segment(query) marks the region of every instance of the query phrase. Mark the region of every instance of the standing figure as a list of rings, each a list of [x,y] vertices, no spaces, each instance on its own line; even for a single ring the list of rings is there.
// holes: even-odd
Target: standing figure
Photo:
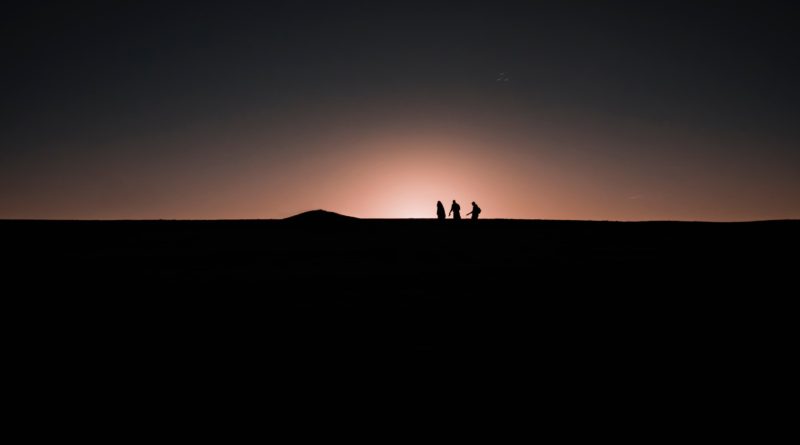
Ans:
[[[437,201],[437,216],[438,220],[445,220],[446,216],[444,207],[441,201]]]
[[[460,205],[454,200],[453,200],[449,214],[452,214],[454,220],[459,220],[461,219],[460,210]]]
[[[472,220],[477,220],[479,215],[481,211],[480,207],[474,202],[472,202],[472,207],[473,205],[472,211],[467,214],[468,215],[472,214]]]

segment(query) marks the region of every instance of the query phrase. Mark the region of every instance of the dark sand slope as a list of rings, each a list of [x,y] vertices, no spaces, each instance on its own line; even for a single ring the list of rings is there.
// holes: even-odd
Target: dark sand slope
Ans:
[[[420,220],[361,220],[318,210],[284,220],[246,221],[4,221],[0,222],[6,282],[20,286],[12,298],[63,334],[84,330],[134,338],[184,336],[188,339],[216,336],[273,342],[280,346],[324,347],[501,348],[547,339],[556,343],[578,337],[653,344],[696,337],[700,341],[748,336],[744,328],[757,327],[761,336],[781,328],[782,308],[793,298],[800,243],[800,221],[736,223],[531,221],[515,220],[448,221]]]

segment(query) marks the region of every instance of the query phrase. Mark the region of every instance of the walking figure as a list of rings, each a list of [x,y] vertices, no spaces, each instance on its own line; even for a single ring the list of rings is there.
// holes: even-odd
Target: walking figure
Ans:
[[[472,207],[473,205],[472,211],[467,214],[468,215],[472,214],[472,220],[477,220],[479,215],[481,211],[480,207],[474,202],[472,202]]]
[[[452,214],[454,220],[459,220],[461,219],[460,210],[460,205],[454,200],[453,200],[449,214]]]
[[[445,220],[446,216],[444,207],[441,201],[437,201],[437,216],[438,220]]]

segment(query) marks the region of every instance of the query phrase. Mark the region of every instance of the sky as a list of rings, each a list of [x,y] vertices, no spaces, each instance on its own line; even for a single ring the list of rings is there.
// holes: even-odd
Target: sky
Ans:
[[[0,16],[3,97],[0,101],[0,219],[210,219],[281,218],[317,208],[368,218],[435,218],[436,201],[459,201],[465,214],[473,200],[483,208],[482,218],[733,221],[800,218],[800,7],[789,1],[423,1],[31,1],[4,2]]]

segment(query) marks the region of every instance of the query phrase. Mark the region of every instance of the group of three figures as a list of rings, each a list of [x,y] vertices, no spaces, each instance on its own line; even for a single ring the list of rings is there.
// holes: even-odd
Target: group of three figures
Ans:
[[[461,220],[460,205],[453,199],[449,214],[452,214],[454,220]],[[445,210],[443,205],[441,201],[437,201],[437,216],[440,221],[446,219]],[[466,215],[472,215],[471,219],[477,220],[479,215],[481,211],[480,207],[474,202],[472,202],[473,210]]]

